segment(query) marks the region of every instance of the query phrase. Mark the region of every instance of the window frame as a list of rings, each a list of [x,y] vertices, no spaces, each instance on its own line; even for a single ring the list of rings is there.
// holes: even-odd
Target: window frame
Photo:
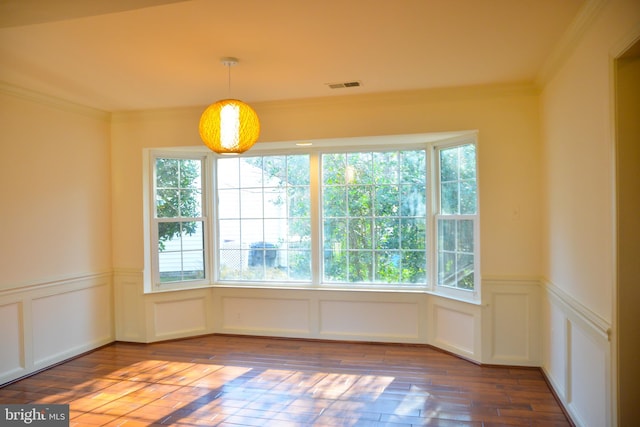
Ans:
[[[219,222],[217,207],[217,181],[215,163],[217,158],[225,157],[209,151],[204,147],[176,147],[157,149],[145,149],[144,163],[147,170],[144,190],[147,194],[145,206],[145,292],[206,287],[237,287],[260,288],[387,291],[432,293],[466,301],[480,302],[480,201],[478,141],[476,130],[452,133],[403,135],[376,137],[365,137],[312,141],[313,145],[298,146],[295,142],[258,144],[239,157],[303,154],[308,154],[310,159],[311,236],[311,281],[292,281],[284,282],[264,281],[220,280],[218,276],[220,249],[218,242]],[[341,153],[375,151],[399,151],[421,149],[425,150],[426,176],[426,265],[427,271],[426,284],[347,283],[322,282],[324,260],[322,254],[322,172],[321,157],[323,153]],[[205,276],[203,280],[159,283],[158,261],[157,220],[155,216],[155,162],[157,158],[202,159],[202,197]],[[474,234],[474,290],[468,290],[438,285],[437,223],[440,203],[440,172],[438,156],[439,150],[467,144],[475,144],[476,180],[476,214],[472,215]]]
[[[151,285],[144,288],[154,291],[177,289],[183,289],[210,286],[212,281],[211,244],[211,237],[213,233],[207,232],[211,227],[211,217],[210,192],[213,188],[210,184],[211,158],[204,152],[189,152],[177,149],[169,150],[151,150],[149,157],[149,171],[150,177],[149,194],[149,205],[147,209],[149,218],[148,235],[151,255],[147,264],[151,267],[150,275]],[[197,160],[201,162],[201,217],[180,217],[173,220],[157,217],[156,208],[156,186],[157,180],[155,162],[160,158],[182,160]],[[160,278],[158,242],[158,232],[159,224],[165,222],[185,222],[189,220],[196,222],[202,222],[204,275],[202,279],[162,282]]]
[[[478,144],[477,137],[472,141],[449,141],[438,144],[434,144],[431,149],[432,155],[432,175],[434,179],[434,185],[439,188],[432,193],[433,201],[432,205],[433,209],[432,214],[430,218],[433,223],[431,228],[434,238],[432,242],[433,253],[431,258],[433,263],[432,288],[435,293],[459,299],[467,300],[471,299],[476,300],[480,299],[481,292],[480,263],[480,196],[479,173]],[[455,287],[442,285],[438,283],[438,255],[437,251],[438,222],[440,218],[445,218],[455,220],[469,220],[473,221],[474,257],[474,288],[471,290]],[[470,144],[471,142],[475,147],[476,214],[443,214],[440,212],[441,206],[441,193],[440,189],[441,179],[441,174],[439,158],[439,152],[446,149],[458,147]]]

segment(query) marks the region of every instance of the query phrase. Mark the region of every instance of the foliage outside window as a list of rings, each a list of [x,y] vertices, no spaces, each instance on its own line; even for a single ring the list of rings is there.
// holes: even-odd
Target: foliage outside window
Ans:
[[[318,150],[301,154],[249,155],[235,157],[215,156],[209,164],[204,158],[155,158],[154,169],[156,275],[160,283],[195,281],[201,283],[296,283],[306,286],[367,286],[391,288],[476,290],[478,268],[476,145],[468,142],[455,145],[426,145],[410,148],[342,151]],[[213,218],[206,215],[208,199],[213,207]],[[216,250],[209,252],[207,242]]]
[[[426,255],[426,161],[424,150],[404,151],[341,153],[323,154],[322,159],[322,191],[324,282],[398,283],[426,283],[427,262]]]

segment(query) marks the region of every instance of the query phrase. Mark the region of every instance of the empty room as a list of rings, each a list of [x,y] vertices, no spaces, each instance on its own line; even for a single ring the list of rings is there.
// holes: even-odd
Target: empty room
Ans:
[[[314,1],[278,0],[0,0],[0,425],[70,425],[477,426],[520,425],[592,427],[633,425],[638,419],[640,328],[638,273],[640,249],[640,3],[636,0],[332,0]]]

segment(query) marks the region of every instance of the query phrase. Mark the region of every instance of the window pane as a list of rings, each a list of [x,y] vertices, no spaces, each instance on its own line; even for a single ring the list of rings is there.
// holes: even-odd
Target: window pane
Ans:
[[[293,155],[291,156],[287,156],[287,184],[293,186],[303,185],[307,186],[310,184],[309,165],[309,155]]]
[[[418,150],[414,151],[405,151],[401,152],[401,182],[407,184],[411,184],[424,185],[426,177],[426,165],[425,161],[426,155],[424,150]]]
[[[372,205],[371,190],[370,186],[348,186],[348,212],[349,216],[370,216]]]
[[[349,261],[348,264],[348,282],[373,282],[373,268],[372,251],[353,250],[348,252]]]
[[[373,157],[372,153],[350,153],[347,157],[347,164],[348,162],[346,179],[348,184],[373,184],[373,172],[372,168],[373,164]]]
[[[353,283],[426,283],[426,158],[424,149],[397,152],[351,153],[347,155],[348,162],[340,162],[342,154],[323,154],[322,159],[325,168],[322,205],[324,221],[323,233],[325,252],[324,281],[347,281]],[[330,217],[346,217],[346,230],[341,229],[345,223],[331,221]],[[334,182],[341,182],[344,174],[344,185],[328,185]],[[345,167],[344,173],[331,168]],[[346,198],[347,210],[343,209],[343,202]]]
[[[201,193],[200,189],[189,189],[187,190],[180,190],[180,206],[179,204],[180,209],[179,213],[181,217],[202,217],[202,209],[201,211],[202,203]]]
[[[346,200],[346,187],[339,186],[335,187],[332,186],[323,188],[323,217],[344,217],[347,215]]]
[[[263,218],[281,218],[286,217],[285,212],[287,208],[287,194],[285,188],[278,187],[274,188],[264,188],[263,204]]]
[[[376,184],[395,184],[399,183],[399,152],[375,152],[374,155],[374,177]]]
[[[422,182],[415,185],[401,185],[401,216],[424,217],[426,214],[426,193]]]
[[[475,180],[471,180],[467,181],[460,182],[460,214],[475,214],[477,210],[476,203],[477,198],[476,193],[476,184]]]
[[[372,220],[368,218],[357,218],[348,220],[348,242],[349,248],[372,248]]]
[[[219,220],[219,240],[220,248],[223,249],[231,248],[236,249],[241,249],[240,224],[240,220]]]
[[[402,219],[400,232],[402,237],[401,247],[404,249],[426,249],[426,222],[423,217],[418,219],[414,218],[405,218],[407,219]]]
[[[457,244],[458,250],[462,252],[473,253],[474,245],[474,238],[473,221],[469,220],[458,221],[458,231],[457,236],[458,242]]]
[[[457,148],[452,149],[444,149],[440,151],[440,182],[456,181],[458,178],[458,163]]]
[[[240,213],[240,194],[239,189],[232,189],[218,190],[218,202],[217,204],[218,214],[220,218],[238,218]]]
[[[438,246],[439,250],[444,251],[455,251],[456,245],[456,221],[452,220],[446,220],[442,219],[438,221]]]
[[[287,264],[289,267],[289,278],[296,280],[302,280],[306,281],[311,280],[311,252],[308,250],[305,251],[291,250],[287,252],[288,260]]]
[[[289,217],[297,217],[310,218],[310,202],[309,187],[289,187],[288,192],[288,201]]]
[[[227,163],[225,159],[217,159],[225,164],[227,174],[241,176],[235,187],[229,185],[217,191],[219,203],[229,200],[231,207],[218,207],[221,212],[219,221],[221,249],[218,274],[221,280],[278,281],[311,279],[310,251],[310,211],[309,186],[301,184],[309,183],[309,155],[293,155],[289,156],[268,156],[241,158],[235,163]],[[235,190],[239,195],[239,209],[236,209],[237,197],[232,194]],[[289,184],[290,179],[301,185],[295,186]],[[294,267],[289,263],[295,261]]]
[[[156,191],[156,216],[159,218],[174,218],[178,217],[179,213],[179,192],[177,189],[165,190],[160,189]]]
[[[470,144],[460,147],[460,179],[475,179],[476,175],[476,149],[474,144]]]
[[[242,189],[240,194],[241,202],[240,208],[241,210],[241,216],[244,218],[263,218],[263,196],[261,188],[252,188],[250,189]]]
[[[476,214],[477,210],[477,184],[475,179],[476,173],[476,167],[475,146],[471,144],[443,149],[440,153],[440,213],[449,215],[456,214]]]
[[[263,158],[263,169],[265,177],[268,181],[263,184],[266,186],[282,186],[287,180],[286,156],[270,156]],[[256,165],[259,166],[258,161]]]
[[[396,218],[380,218],[375,220],[375,249],[400,249],[400,220]]]
[[[403,251],[402,266],[402,283],[426,283],[426,253],[423,251]]]
[[[375,216],[395,216],[400,215],[400,191],[398,185],[380,185],[375,187]]]
[[[201,160],[187,159],[169,159],[157,158],[155,166],[155,205],[157,218],[168,218],[189,217],[194,218],[203,216],[202,209],[202,203]]]
[[[347,167],[346,159],[346,155],[342,153],[338,153],[334,154],[324,154],[322,157],[322,171],[323,183],[326,185],[330,185],[345,184],[346,165]]]
[[[240,188],[251,188],[262,187],[263,183],[263,157],[248,157],[239,159],[240,161],[240,168],[239,172],[240,180]]]
[[[177,188],[179,180],[179,159],[168,159],[158,158],[156,161],[156,188]]]
[[[343,219],[325,219],[323,230],[323,238],[325,250],[341,251],[347,249],[347,222]]]
[[[375,251],[375,266],[376,282],[387,283],[401,283],[401,251]]]
[[[217,185],[218,189],[233,188],[239,188],[240,184],[239,177],[239,158],[221,158],[216,161],[217,175]]]
[[[203,224],[200,220],[195,222],[166,222],[158,223],[158,267],[161,282],[195,280],[204,278],[204,243]]]
[[[458,199],[458,181],[455,182],[441,183],[441,188],[440,201],[441,205],[440,209],[442,214],[459,214]]]
[[[474,220],[469,220],[439,219],[437,223],[438,231],[438,284],[442,286],[447,286],[470,290],[474,289]]]

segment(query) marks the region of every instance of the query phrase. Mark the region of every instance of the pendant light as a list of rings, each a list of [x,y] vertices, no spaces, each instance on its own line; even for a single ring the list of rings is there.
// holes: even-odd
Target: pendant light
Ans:
[[[223,99],[208,106],[201,116],[199,124],[199,133],[205,145],[213,151],[222,154],[238,154],[246,151],[253,146],[259,137],[260,129],[260,123],[256,112],[248,105],[236,99]],[[228,87],[230,93],[231,81],[231,67],[239,63],[237,58],[221,58],[222,64],[228,67]]]

